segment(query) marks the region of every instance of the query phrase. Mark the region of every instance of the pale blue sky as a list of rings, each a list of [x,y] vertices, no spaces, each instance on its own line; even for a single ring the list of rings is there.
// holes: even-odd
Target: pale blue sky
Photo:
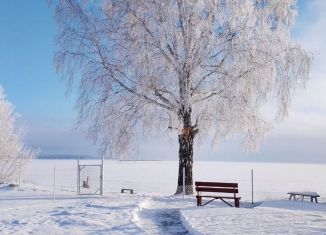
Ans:
[[[75,94],[65,97],[65,83],[58,78],[53,65],[53,54],[55,50],[55,36],[56,28],[52,9],[48,7],[47,1],[37,0],[22,1],[18,0],[2,0],[0,10],[0,84],[4,87],[7,97],[16,107],[16,111],[22,115],[18,122],[27,126],[28,133],[25,139],[30,145],[41,148],[43,154],[86,154],[97,155],[96,148],[85,138],[81,132],[75,131],[73,125],[77,114],[74,108]],[[325,76],[326,60],[326,15],[326,1],[320,0],[313,0],[309,1],[299,1],[299,16],[295,36],[303,45],[308,50],[313,53],[315,58],[311,80],[307,86],[307,90],[300,90],[294,100],[289,119],[275,128],[267,137],[259,153],[242,153],[237,140],[229,140],[222,144],[218,150],[212,150],[207,143],[195,151],[195,159],[208,160],[268,161],[287,161],[326,162],[326,99],[323,93],[326,88]],[[177,144],[176,140],[169,141],[162,138],[155,141],[151,141],[139,149],[135,154],[136,158],[170,159],[169,160],[177,159]]]
[[[16,107],[16,111],[22,116],[19,121],[27,126],[28,132],[26,138],[28,143],[36,147],[40,147],[43,153],[49,154],[54,153],[61,153],[92,154],[96,153],[89,143],[78,133],[74,131],[74,121],[76,117],[76,113],[74,109],[74,103],[75,97],[73,94],[68,97],[65,96],[65,84],[60,80],[55,71],[53,63],[53,56],[55,49],[55,38],[56,28],[55,21],[53,17],[53,9],[49,8],[47,1],[39,0],[22,1],[16,0],[6,0],[1,2],[0,16],[0,84],[4,87],[7,97]]]

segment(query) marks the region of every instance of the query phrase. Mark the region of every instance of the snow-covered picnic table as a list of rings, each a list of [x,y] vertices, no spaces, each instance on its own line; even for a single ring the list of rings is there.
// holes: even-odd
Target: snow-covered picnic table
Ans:
[[[305,196],[306,197],[310,197],[311,202],[313,202],[313,199],[315,199],[315,202],[318,203],[317,197],[320,197],[320,195],[319,195],[315,192],[288,192],[288,194],[290,194],[289,200],[291,200],[293,196],[294,201],[295,200],[299,200],[299,199],[303,200]],[[299,196],[297,199],[296,196]]]

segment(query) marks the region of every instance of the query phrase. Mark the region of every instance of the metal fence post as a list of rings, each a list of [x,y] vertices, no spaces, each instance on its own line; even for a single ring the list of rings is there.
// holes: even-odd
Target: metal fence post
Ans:
[[[56,191],[55,193],[56,185],[56,168],[54,165],[54,173],[53,177],[54,175],[53,182],[53,203],[55,203],[55,198],[56,194],[55,196]]]
[[[253,195],[254,187],[253,183],[254,184],[253,178],[254,176],[253,169],[251,169],[251,197],[252,201],[251,204],[254,205],[254,196]]]
[[[20,160],[19,176],[19,181],[18,186],[19,184],[18,191],[21,191],[21,179],[22,165],[22,160]]]

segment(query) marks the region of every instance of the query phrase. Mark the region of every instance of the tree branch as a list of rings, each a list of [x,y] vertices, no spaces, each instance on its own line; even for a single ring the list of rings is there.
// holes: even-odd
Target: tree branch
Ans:
[[[252,72],[253,69],[251,69],[246,71],[241,75],[240,75],[236,78],[232,80],[232,82],[227,85],[227,86],[220,90],[219,91],[213,90],[209,92],[208,91],[208,95],[204,97],[197,100],[194,100],[193,102],[194,104],[200,102],[204,101],[214,96],[216,96],[220,95],[236,83],[239,79],[243,77],[249,73]]]
[[[160,106],[158,107],[164,108],[170,111],[174,111],[174,109],[170,106],[163,104],[154,100],[146,95],[139,93],[135,90],[131,88],[127,85],[118,79],[114,74],[114,73],[110,67],[107,63],[97,42],[96,47],[98,50],[99,55],[101,59],[101,63],[105,69],[109,72],[111,76],[110,77],[123,88],[127,90],[129,92],[136,95],[137,96],[143,98],[148,101],[154,104]],[[129,77],[121,71],[118,71],[126,77]]]

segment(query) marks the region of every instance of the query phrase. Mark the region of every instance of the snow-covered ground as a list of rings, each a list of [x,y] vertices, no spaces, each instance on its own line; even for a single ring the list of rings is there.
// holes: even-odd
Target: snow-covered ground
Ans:
[[[260,206],[253,208],[206,208],[186,209],[181,211],[182,220],[186,228],[194,234],[326,234],[326,205],[315,205],[311,206],[311,202],[304,202],[282,201],[270,203],[265,207],[264,203]]]
[[[241,198],[241,209],[231,208],[220,202],[214,202],[204,207],[196,207],[194,196],[181,197],[172,196],[176,187],[177,171],[178,163],[170,161],[106,161],[105,169],[104,196],[76,196],[77,166],[74,160],[33,160],[23,174],[24,178],[22,191],[11,189],[4,185],[0,186],[0,234],[266,234],[326,234],[326,165],[300,164],[252,163],[210,162],[195,162],[194,169],[194,180],[233,182],[239,183],[239,194]],[[321,196],[318,204],[307,201],[289,201],[287,193],[291,191],[309,191],[316,192]],[[254,208],[251,204],[251,169],[254,169]],[[56,199],[53,203],[53,166],[56,166]],[[133,188],[136,194],[120,193],[121,188]],[[96,163],[85,160],[81,163]]]

